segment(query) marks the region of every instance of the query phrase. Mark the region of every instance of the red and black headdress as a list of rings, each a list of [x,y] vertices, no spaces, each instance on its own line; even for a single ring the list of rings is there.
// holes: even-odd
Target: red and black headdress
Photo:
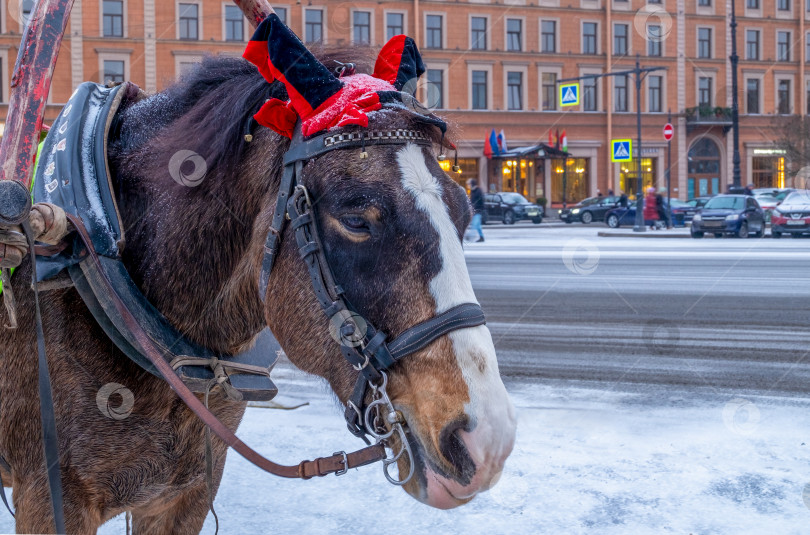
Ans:
[[[271,14],[259,25],[242,56],[256,66],[268,82],[279,81],[285,85],[289,98],[287,102],[276,99],[269,99],[254,117],[257,122],[287,137],[291,137],[297,120],[301,119],[303,135],[309,136],[328,128],[351,125],[368,126],[368,113],[381,109],[386,104],[404,104],[426,117],[430,112],[418,104],[413,97],[401,92],[409,81],[414,81],[425,72],[425,67],[415,43],[411,38],[401,35],[393,37],[381,50],[372,75],[354,74],[338,77],[316,59],[298,38],[275,14]],[[444,122],[432,117],[432,121],[444,130]]]

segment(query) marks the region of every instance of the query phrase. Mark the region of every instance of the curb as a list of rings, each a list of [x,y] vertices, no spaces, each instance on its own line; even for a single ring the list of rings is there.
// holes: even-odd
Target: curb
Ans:
[[[606,237],[608,238],[612,237],[633,238],[657,238],[680,239],[692,239],[690,234],[660,233],[655,231],[635,232],[616,232],[618,233],[601,231],[596,234],[600,237]]]

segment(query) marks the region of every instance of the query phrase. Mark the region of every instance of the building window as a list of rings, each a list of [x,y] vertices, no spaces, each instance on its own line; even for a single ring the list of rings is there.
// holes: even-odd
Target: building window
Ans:
[[[583,23],[582,48],[582,54],[597,54],[597,23],[589,22]]]
[[[758,9],[760,8],[760,4],[759,0],[746,0],[746,7],[749,9]]]
[[[711,77],[699,77],[698,86],[698,105],[703,107],[712,105],[712,83],[713,81]]]
[[[546,53],[556,53],[556,21],[545,20],[541,22],[541,52]]]
[[[563,184],[565,184],[565,199],[567,203],[576,203],[588,197],[590,189],[590,173],[589,158],[568,158],[565,160],[558,158],[551,161],[551,202],[560,204],[563,200]]]
[[[778,11],[790,11],[790,0],[778,0],[777,7]]]
[[[755,78],[749,78],[746,82],[746,112],[749,114],[760,114],[760,80]]]
[[[790,80],[779,80],[777,85],[778,111],[779,114],[791,114],[791,103]]]
[[[712,56],[711,52],[712,46],[711,38],[712,32],[711,28],[698,28],[698,58],[711,58]]]
[[[557,77],[556,73],[542,73],[542,109],[545,111],[553,111],[557,110]]]
[[[507,51],[522,51],[522,19],[507,19]]]
[[[508,110],[523,110],[523,85],[522,72],[507,72]]]
[[[198,22],[199,12],[199,6],[195,4],[179,3],[179,19],[178,23],[179,27],[179,38],[189,40],[199,40],[199,34]]]
[[[305,38],[306,42],[311,43],[323,40],[323,11],[319,9],[305,9]]]
[[[661,44],[663,36],[662,35],[662,27],[659,25],[647,25],[647,50],[648,56],[662,56],[662,48]]]
[[[225,41],[244,41],[244,16],[240,8],[237,6],[225,5]]]
[[[628,24],[614,24],[614,55],[628,55]]]
[[[698,6],[701,7],[711,7],[711,0],[698,0]]]
[[[806,50],[805,60],[806,62],[810,61],[810,33],[806,33],[806,42],[805,46]],[[808,4],[810,7],[810,0],[808,0]]]
[[[791,32],[787,31],[777,31],[777,61],[790,61],[790,36]]]
[[[276,14],[282,22],[286,25],[287,23],[287,8],[285,7],[275,7],[273,8]]]
[[[597,111],[598,107],[597,90],[597,78],[585,78],[582,82],[583,111]]]
[[[471,25],[471,49],[476,50],[487,50],[487,17],[471,17],[470,23]]]
[[[810,114],[810,80],[809,80],[807,81],[806,82],[806,114]]]
[[[442,48],[443,44],[443,15],[426,15],[426,48]]]
[[[444,71],[439,69],[427,69],[426,104],[429,109],[440,109],[445,107],[443,102],[444,88]]]
[[[389,40],[395,36],[405,34],[404,23],[404,13],[386,13],[386,40]]]
[[[103,37],[123,37],[123,0],[103,0]]]
[[[746,30],[746,59],[751,60],[760,60],[760,30]]]
[[[20,8],[22,16],[20,23],[23,27],[27,26],[30,20],[32,12],[35,6],[36,0],[21,0],[21,6]]]
[[[121,60],[104,60],[103,63],[104,72],[103,77],[103,83],[116,82],[124,82],[125,78],[125,62]]]
[[[487,71],[477,71],[472,71],[472,109],[477,110],[484,110],[488,108],[488,75]]]
[[[354,11],[352,15],[353,31],[353,42],[361,44],[370,44],[371,24],[371,13],[367,11]]]
[[[628,112],[628,105],[627,76],[614,76],[614,108],[616,112]]]
[[[648,79],[648,106],[649,112],[659,113],[662,112],[662,99],[663,77],[656,75],[650,75]]]

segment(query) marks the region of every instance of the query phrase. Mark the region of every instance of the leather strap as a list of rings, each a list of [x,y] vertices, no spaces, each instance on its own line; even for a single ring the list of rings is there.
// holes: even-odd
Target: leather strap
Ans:
[[[33,232],[28,221],[23,221],[22,227],[27,239],[31,254],[32,288],[34,293],[35,315],[35,324],[37,339],[38,367],[38,384],[44,457],[54,519],[55,528],[57,533],[66,533],[63,502],[58,438],[50,377],[46,353],[44,334],[38,295],[36,263],[33,253],[35,249]]]
[[[145,351],[145,354],[181,399],[223,442],[256,466],[270,473],[281,477],[306,479],[331,473],[342,473],[349,469],[366,465],[386,458],[385,447],[379,443],[349,454],[341,452],[311,461],[307,460],[292,466],[280,465],[264,457],[243,442],[212,413],[206,408],[201,400],[182,382],[162,356],[159,350],[118,298],[115,289],[107,278],[103,280],[114,304]],[[68,215],[87,249],[91,261],[98,264],[99,260],[81,219]]]

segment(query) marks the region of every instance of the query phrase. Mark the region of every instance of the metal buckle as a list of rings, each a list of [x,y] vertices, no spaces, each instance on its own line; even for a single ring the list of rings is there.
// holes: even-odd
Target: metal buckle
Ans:
[[[347,455],[345,451],[337,451],[339,452],[334,452],[333,455],[342,455],[343,459],[343,466],[344,466],[343,470],[339,470],[335,472],[335,476],[339,476],[347,473],[348,469],[348,459]]]
[[[356,365],[352,364],[352,368],[356,370],[357,371],[361,371],[366,368],[369,364],[370,363],[368,354],[363,353],[365,360],[362,364]]]

